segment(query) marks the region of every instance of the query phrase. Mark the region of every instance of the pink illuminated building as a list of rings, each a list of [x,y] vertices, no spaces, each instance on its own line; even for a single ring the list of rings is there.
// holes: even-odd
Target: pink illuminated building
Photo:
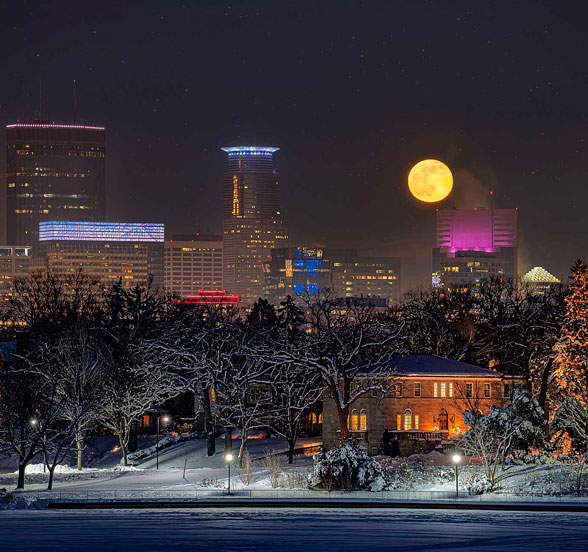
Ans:
[[[449,289],[474,285],[491,277],[514,278],[517,274],[517,217],[518,213],[516,209],[476,209],[474,210],[438,210],[437,215],[437,226],[436,247],[433,251],[433,263],[432,280],[433,286]]]

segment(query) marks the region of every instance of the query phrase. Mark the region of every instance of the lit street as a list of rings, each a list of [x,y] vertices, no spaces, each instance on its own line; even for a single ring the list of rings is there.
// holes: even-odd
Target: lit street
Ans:
[[[0,517],[0,548],[7,551],[100,550],[150,551],[223,550],[398,550],[424,551],[429,550],[467,551],[472,550],[503,551],[517,550],[522,551],[583,550],[588,546],[588,514],[493,512],[378,510],[249,510],[97,511],[74,512],[46,511],[6,511]]]

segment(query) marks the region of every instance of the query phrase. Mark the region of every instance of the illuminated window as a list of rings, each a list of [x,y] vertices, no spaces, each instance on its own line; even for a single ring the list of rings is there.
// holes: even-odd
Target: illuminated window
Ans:
[[[486,383],[484,386],[484,397],[486,398],[490,398],[491,394],[491,387],[489,383]]]
[[[400,414],[397,414],[397,430],[402,430],[402,418]]]
[[[446,385],[445,383],[441,383],[440,386],[440,396],[442,397],[446,397]]]
[[[365,431],[367,427],[367,415],[365,409],[360,410],[359,428],[360,430]]]
[[[412,419],[412,414],[411,410],[407,409],[404,414],[404,429],[408,431],[413,427],[411,427]]]
[[[419,429],[419,415],[415,414],[414,417],[414,427],[415,429]]]
[[[449,389],[449,393],[448,395],[449,397],[453,397],[453,383],[449,383],[448,385]]]
[[[353,431],[357,431],[359,428],[359,418],[358,413],[356,409],[353,409],[351,415],[350,429]]]
[[[434,382],[434,397],[438,397],[438,386],[437,382]]]

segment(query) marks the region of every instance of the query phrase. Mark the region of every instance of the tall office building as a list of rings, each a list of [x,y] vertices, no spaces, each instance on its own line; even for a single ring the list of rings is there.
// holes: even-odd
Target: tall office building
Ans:
[[[477,284],[492,277],[517,278],[517,221],[518,213],[516,209],[477,209],[473,210],[438,210],[437,215],[437,247],[433,249],[432,287],[448,289],[457,289]]]
[[[106,285],[112,284],[121,279],[124,287],[144,286],[151,277],[153,286],[163,290],[164,225],[157,223],[121,223],[49,221],[40,223],[39,237],[40,243],[39,254],[44,266],[57,274],[72,274],[82,269],[84,273],[99,280]]]
[[[222,291],[223,279],[223,242],[221,236],[192,234],[194,235],[178,235],[165,242],[164,273],[166,291],[175,293],[183,298],[189,295],[194,296],[199,295],[201,291]]]
[[[54,220],[93,221],[105,220],[105,128],[96,126],[57,124],[38,122],[10,124],[6,127],[7,139],[6,175],[7,197],[7,243],[33,246],[33,256],[37,253],[39,222]]]
[[[14,295],[14,282],[16,278],[23,278],[28,276],[31,263],[31,247],[0,246],[0,300],[8,301],[11,296]]]
[[[263,263],[271,259],[271,250],[285,246],[288,238],[286,218],[282,214],[280,208],[280,184],[273,157],[278,148],[273,147],[242,146],[221,148],[228,154],[228,170],[224,173],[222,198],[223,204],[223,286],[228,292],[238,294],[245,305],[250,305],[263,295],[264,276],[263,271]]]
[[[317,294],[326,289],[330,290],[336,297],[347,300],[370,299],[383,300],[377,303],[390,304],[398,300],[400,295],[400,259],[391,257],[360,257],[356,249],[336,249],[309,247],[289,247],[272,250],[272,258],[264,263],[265,279],[265,296],[272,304],[277,304],[290,294],[292,297]]]

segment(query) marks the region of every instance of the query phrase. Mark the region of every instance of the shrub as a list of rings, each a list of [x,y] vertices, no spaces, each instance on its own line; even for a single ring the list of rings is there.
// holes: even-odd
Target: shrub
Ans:
[[[372,491],[381,491],[385,485],[382,467],[376,459],[368,456],[366,449],[351,439],[327,452],[322,452],[314,456],[313,472],[309,475],[309,487],[314,488],[320,488],[324,490],[339,489],[345,490],[362,489],[368,489]]]

